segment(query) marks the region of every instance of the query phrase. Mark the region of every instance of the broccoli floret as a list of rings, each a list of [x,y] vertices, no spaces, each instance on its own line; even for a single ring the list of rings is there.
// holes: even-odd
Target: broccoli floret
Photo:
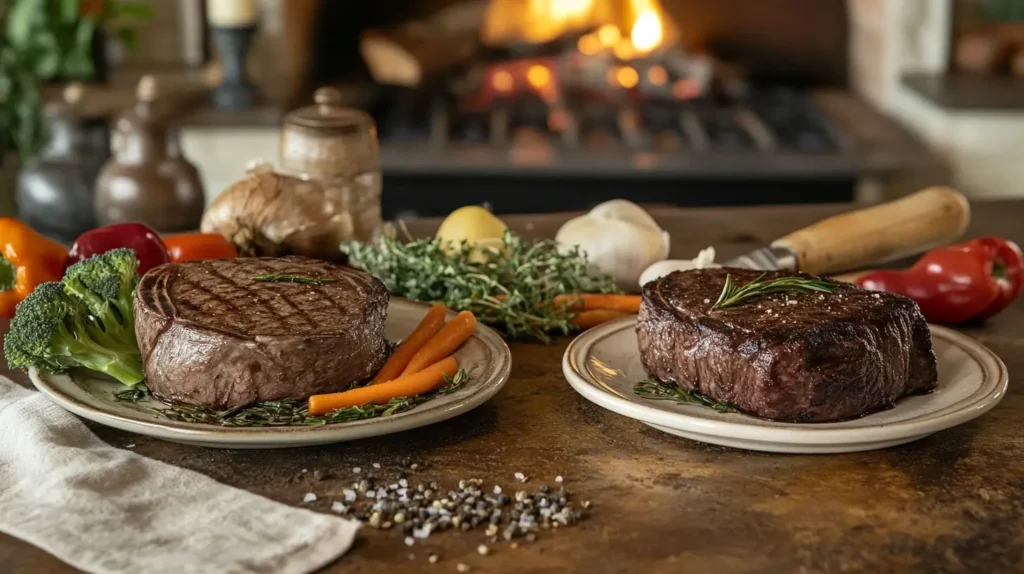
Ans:
[[[119,326],[111,331],[97,319],[84,301],[68,293],[64,285],[58,282],[40,284],[26,299],[19,303],[8,334],[4,339],[4,351],[10,367],[27,369],[34,367],[47,372],[60,373],[76,367],[82,367],[110,375],[125,385],[133,386],[143,380],[142,363],[133,328],[126,332]]]
[[[85,304],[94,318],[98,319],[106,332],[119,338],[130,335],[134,340],[134,318],[132,304],[133,294],[138,282],[137,268],[139,264],[134,251],[122,248],[108,251],[81,261],[68,268],[63,279],[64,289],[71,295],[80,298]]]

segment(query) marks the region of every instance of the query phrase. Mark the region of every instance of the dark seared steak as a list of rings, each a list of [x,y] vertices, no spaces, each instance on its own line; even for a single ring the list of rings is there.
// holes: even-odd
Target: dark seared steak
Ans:
[[[157,396],[172,402],[220,409],[247,405],[252,403],[342,390],[354,381],[371,377],[386,361],[385,320],[390,295],[381,282],[364,273],[322,261],[299,257],[226,259],[163,265],[148,272],[142,277],[134,299],[137,339],[142,353],[147,385]],[[271,272],[337,279],[334,283],[319,284],[256,282],[253,277]]]
[[[927,324],[914,301],[901,296],[866,291],[850,284],[838,284],[834,293],[776,293],[753,298],[737,306],[710,310],[722,290],[728,272],[741,285],[755,279],[762,272],[739,269],[707,269],[673,273],[644,286],[637,328],[638,342],[644,368],[656,378],[737,406],[741,411],[771,420],[810,422],[838,421],[890,407],[902,396],[934,390],[937,382],[936,361]],[[768,272],[767,279],[785,276],[812,276],[785,272]]]

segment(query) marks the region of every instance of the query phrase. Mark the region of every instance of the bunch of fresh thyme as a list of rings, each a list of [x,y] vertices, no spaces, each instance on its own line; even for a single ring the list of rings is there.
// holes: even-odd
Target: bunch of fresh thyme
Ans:
[[[634,394],[652,400],[671,400],[681,403],[710,408],[720,413],[728,413],[737,412],[736,408],[730,404],[717,401],[695,391],[686,391],[672,384],[663,382],[652,376],[647,379],[636,384],[634,388]]]
[[[325,415],[312,415],[308,413],[308,399],[288,399],[258,403],[253,405],[220,411],[200,406],[196,407],[169,405],[165,408],[149,409],[171,421],[208,424],[227,427],[322,426],[388,416],[407,411],[436,397],[454,392],[462,387],[469,378],[465,370],[460,370],[443,387],[430,393],[413,397],[398,397],[384,404],[370,404],[339,409]],[[133,403],[148,401],[151,395],[142,384],[135,388],[115,393],[116,399]],[[361,385],[354,384],[349,388],[354,388]]]
[[[384,234],[378,246],[352,241],[341,246],[351,265],[375,276],[385,284],[393,295],[429,302],[442,302],[451,309],[472,311],[479,321],[497,328],[510,338],[529,338],[548,342],[552,333],[568,334],[573,329],[570,323],[573,313],[552,304],[554,297],[561,294],[618,292],[611,277],[594,277],[589,274],[586,257],[576,248],[562,249],[552,240],[526,241],[510,231],[505,233],[502,249],[482,248],[475,253],[473,247],[464,243],[450,254],[437,239],[421,239],[404,242],[391,234]]]

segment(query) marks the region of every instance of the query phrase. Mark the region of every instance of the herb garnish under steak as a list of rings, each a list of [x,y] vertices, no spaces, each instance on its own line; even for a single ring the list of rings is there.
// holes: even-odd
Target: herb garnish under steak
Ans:
[[[248,406],[217,410],[202,406],[169,405],[165,408],[154,408],[149,410],[159,415],[178,422],[199,423],[230,427],[320,426],[388,416],[407,411],[436,397],[451,393],[462,388],[468,379],[467,371],[459,370],[446,385],[435,391],[420,396],[395,398],[384,404],[370,404],[339,409],[325,415],[312,415],[308,413],[308,400],[304,398],[292,398],[275,401],[267,401]],[[148,389],[139,388],[115,393],[116,399],[133,403],[144,402],[150,400]],[[354,388],[362,385],[354,384],[349,387]]]

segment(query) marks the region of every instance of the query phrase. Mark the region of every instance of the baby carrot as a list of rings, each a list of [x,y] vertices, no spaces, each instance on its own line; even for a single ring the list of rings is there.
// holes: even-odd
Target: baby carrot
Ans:
[[[603,294],[570,294],[556,296],[553,301],[556,307],[563,306],[570,309],[591,310],[613,310],[628,313],[638,313],[641,302],[641,295]]]
[[[392,399],[400,397],[411,397],[423,394],[441,387],[446,383],[446,376],[450,378],[455,376],[459,365],[454,357],[448,357],[414,374],[400,377],[391,381],[375,385],[370,385],[343,392],[311,396],[308,400],[308,413],[315,415],[325,414],[337,409],[363,405],[369,403],[384,404]]]
[[[443,327],[447,311],[446,305],[439,303],[435,303],[415,329],[392,354],[381,369],[375,375],[370,384],[374,385],[392,380],[400,376],[412,357]]]
[[[627,316],[631,313],[620,311],[604,309],[596,309],[583,311],[576,315],[570,322],[574,325],[583,329],[588,329],[609,321]]]
[[[412,357],[402,373],[403,377],[417,372],[435,363],[441,359],[451,354],[463,344],[476,331],[477,321],[472,312],[462,311],[438,332]]]

